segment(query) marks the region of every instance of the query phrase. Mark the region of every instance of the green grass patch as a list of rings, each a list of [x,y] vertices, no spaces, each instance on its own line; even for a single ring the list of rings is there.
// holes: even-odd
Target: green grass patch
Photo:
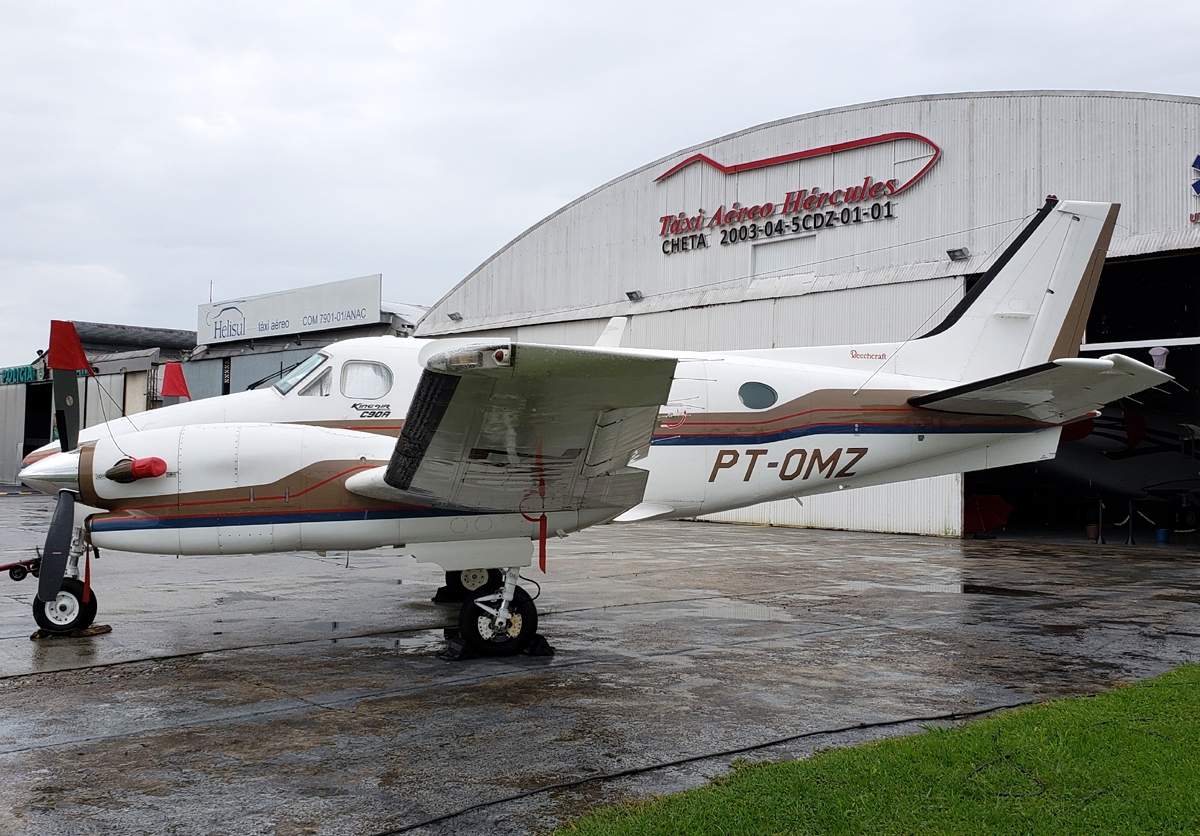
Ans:
[[[918,735],[849,748],[823,751],[804,761],[744,766],[704,787],[652,801],[609,807],[564,826],[558,833],[591,836],[615,834],[797,834],[1035,834],[1200,833],[1200,665],[1186,665],[1155,679],[1099,695],[1044,703],[986,718],[952,729],[931,728]]]

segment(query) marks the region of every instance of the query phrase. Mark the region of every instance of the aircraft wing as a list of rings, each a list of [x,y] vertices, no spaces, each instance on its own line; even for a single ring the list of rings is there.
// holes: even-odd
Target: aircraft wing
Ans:
[[[419,358],[424,368],[389,465],[359,474],[347,481],[348,490],[382,499],[431,503],[438,506],[540,514],[544,511],[631,507],[641,502],[648,472],[627,466],[635,452],[649,444],[661,404],[666,402],[675,371],[676,359],[602,348],[554,346],[471,340],[441,340],[426,346]]]
[[[1099,359],[1075,358],[1057,360],[999,376],[908,399],[910,405],[938,411],[982,415],[1017,416],[1053,424],[1064,424],[1099,409],[1104,405],[1173,379],[1170,375],[1119,354],[1111,354]]]

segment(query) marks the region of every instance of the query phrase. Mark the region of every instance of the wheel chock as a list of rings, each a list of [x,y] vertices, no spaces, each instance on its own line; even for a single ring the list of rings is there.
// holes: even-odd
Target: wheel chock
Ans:
[[[83,629],[74,630],[66,633],[53,633],[42,630],[35,631],[29,638],[33,641],[38,641],[46,639],[85,638],[111,633],[113,628],[109,625],[93,625]]]

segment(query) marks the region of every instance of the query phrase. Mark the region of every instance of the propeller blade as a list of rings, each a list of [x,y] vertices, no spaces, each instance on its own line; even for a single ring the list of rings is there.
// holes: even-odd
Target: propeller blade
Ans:
[[[78,376],[74,371],[54,369],[51,373],[52,377],[52,387],[55,404],[55,417],[61,449],[65,453],[75,449],[78,443],[78,436],[80,421]]]
[[[73,532],[75,497],[69,492],[63,491],[58,494],[58,501],[54,510],[41,559],[37,600],[48,603],[56,599],[61,588],[66,569]]]
[[[91,368],[73,323],[68,321],[52,321],[46,368],[51,369],[56,421],[62,452],[69,452],[77,446],[80,423],[79,408],[79,397],[77,371],[85,371],[91,374]]]

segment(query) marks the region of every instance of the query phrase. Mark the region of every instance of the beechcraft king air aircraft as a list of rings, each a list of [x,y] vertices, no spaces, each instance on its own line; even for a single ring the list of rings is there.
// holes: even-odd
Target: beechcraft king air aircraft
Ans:
[[[905,343],[702,353],[622,349],[616,320],[596,347],[553,346],[488,339],[355,339],[331,345],[299,365],[273,387],[174,406],[119,419],[70,437],[28,456],[20,479],[58,499],[42,560],[34,614],[42,630],[68,632],[91,624],[97,605],[79,565],[88,547],[167,554],[226,554],[400,546],[460,577],[466,592],[459,619],[462,636],[481,655],[513,655],[528,646],[536,631],[537,609],[517,581],[539,543],[543,566],[547,533],[564,534],[604,522],[691,517],[777,499],[1053,458],[1062,425],[1171,377],[1124,356],[1076,359],[1118,206],[1050,199],[940,325]]]

